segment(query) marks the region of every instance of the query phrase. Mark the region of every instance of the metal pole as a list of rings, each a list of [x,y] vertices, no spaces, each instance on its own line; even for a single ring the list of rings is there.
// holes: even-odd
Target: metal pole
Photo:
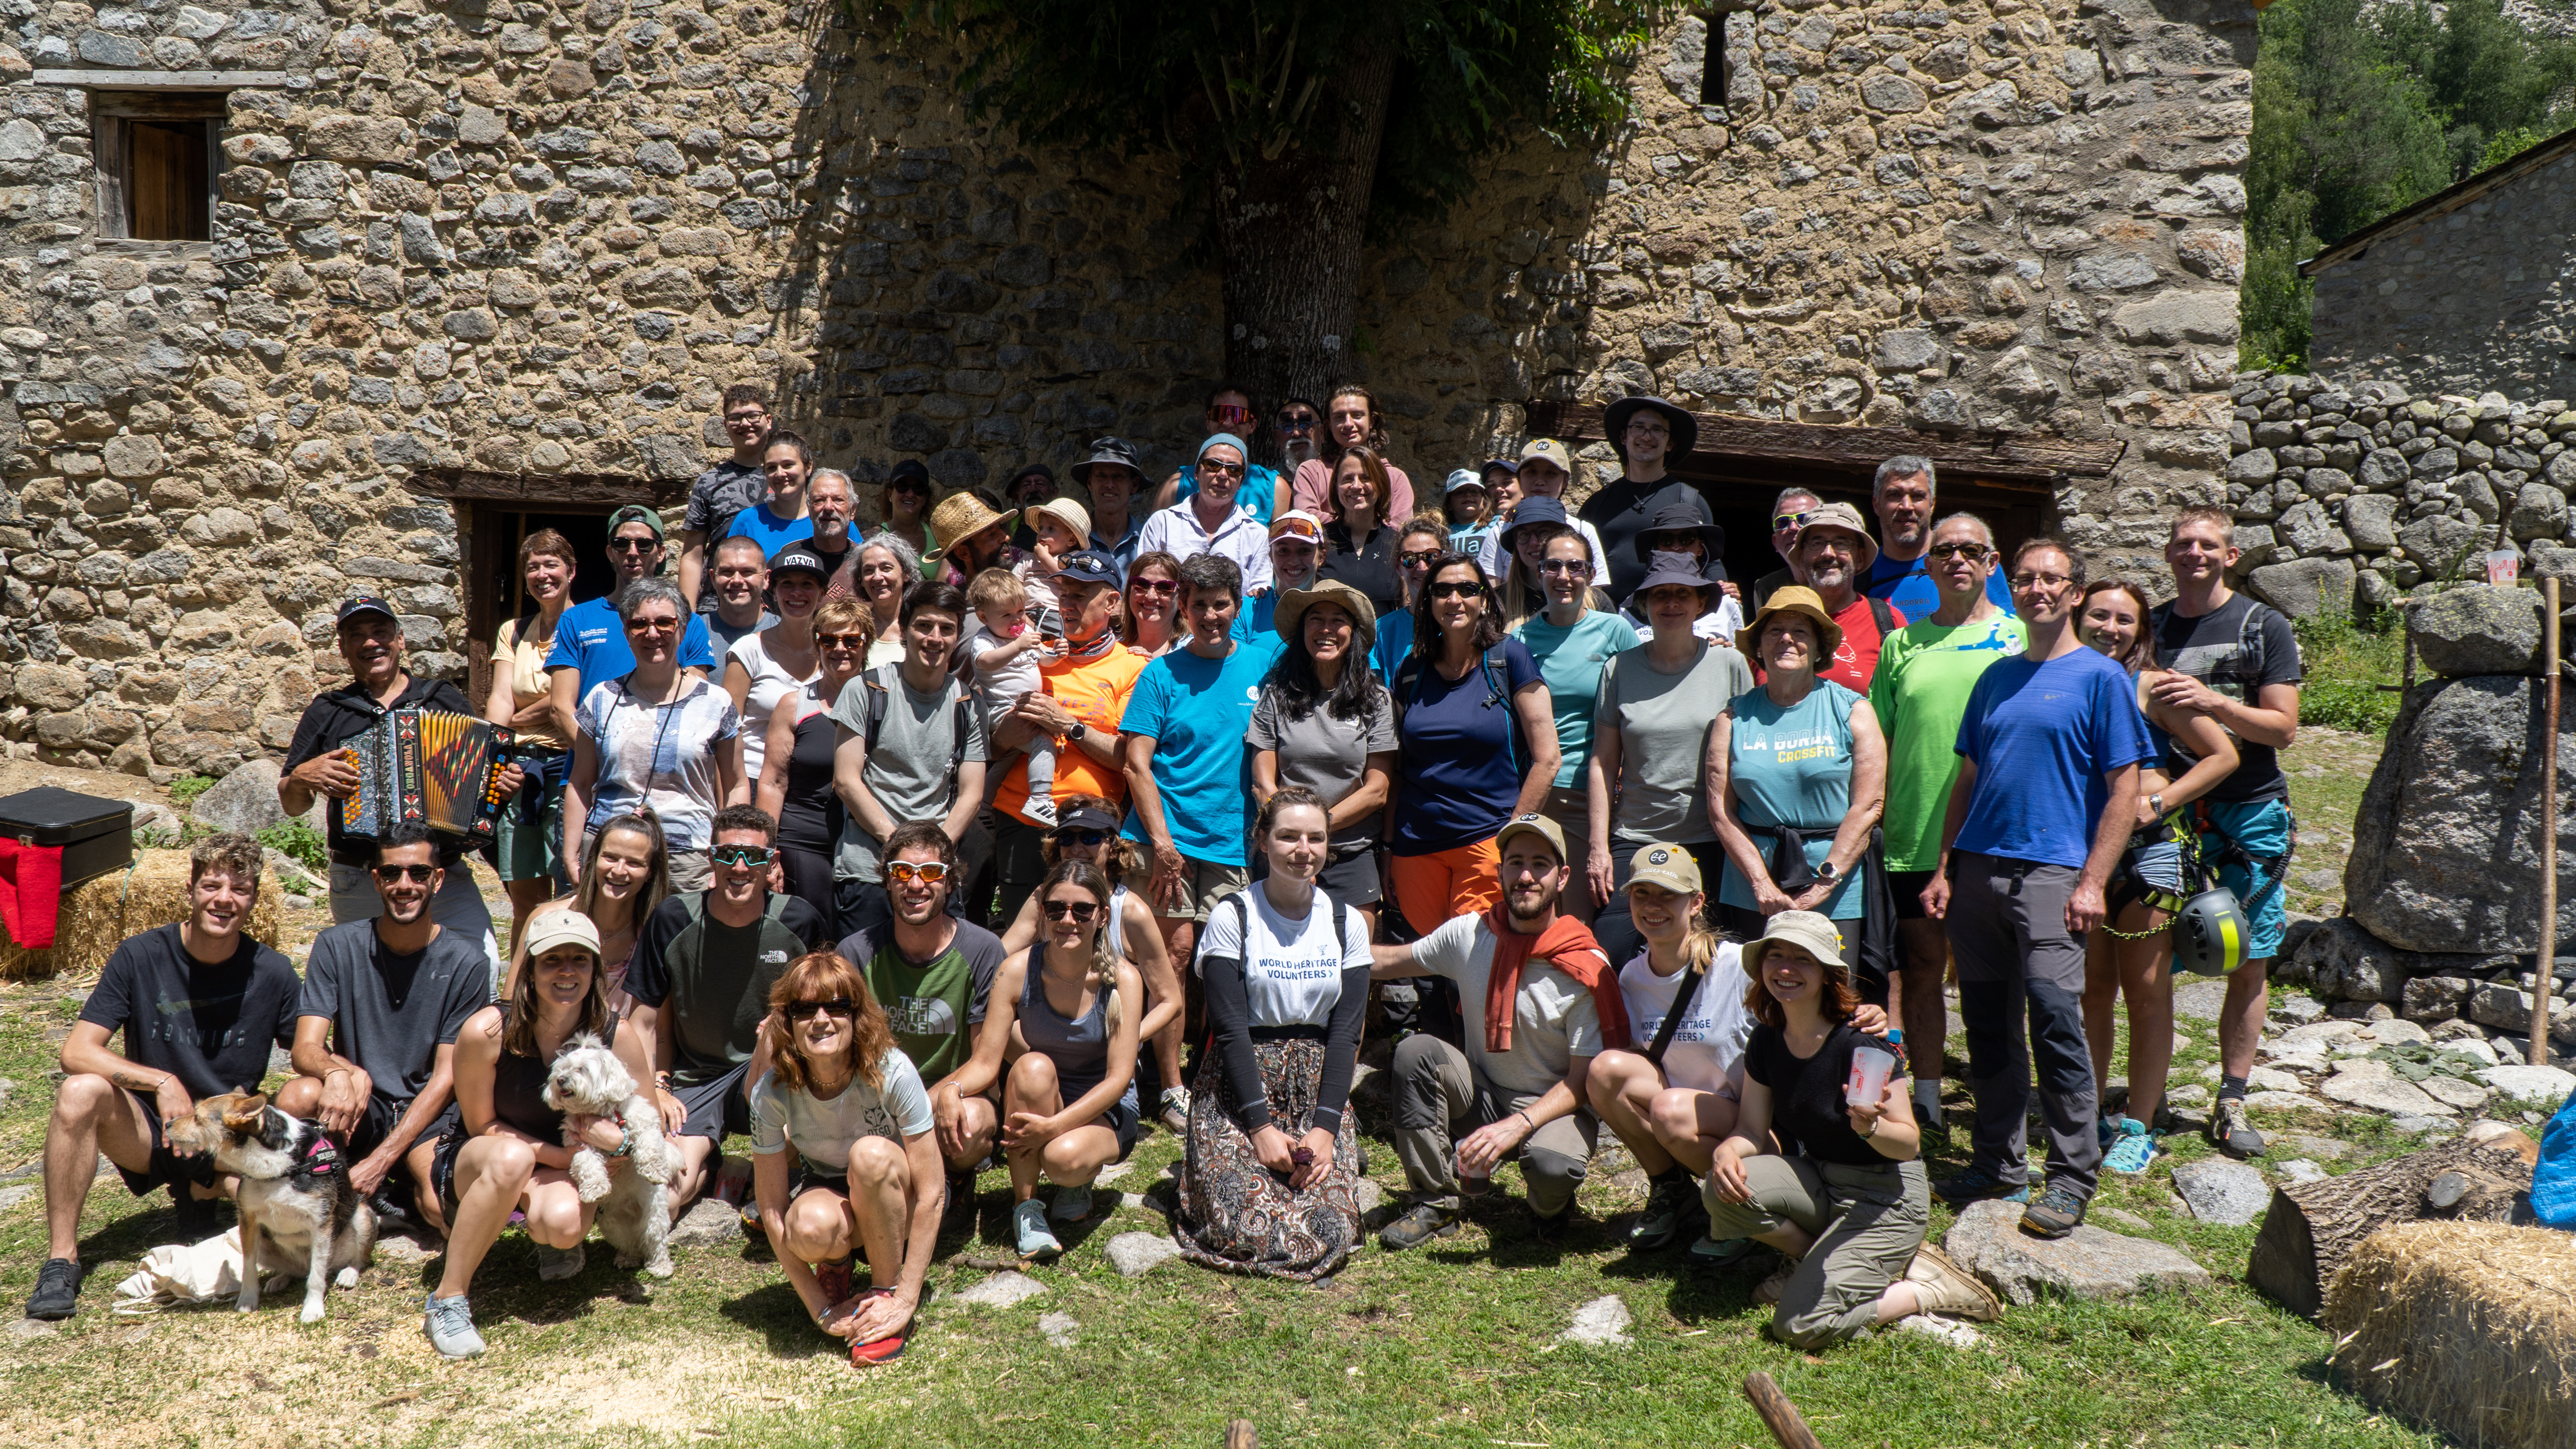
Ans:
[[[2557,743],[2560,715],[2560,579],[2553,575],[2542,579],[2545,700],[2543,723],[2540,813],[2541,841],[2540,921],[2527,1060],[2532,1066],[2549,1064],[2550,1014],[2557,930]]]

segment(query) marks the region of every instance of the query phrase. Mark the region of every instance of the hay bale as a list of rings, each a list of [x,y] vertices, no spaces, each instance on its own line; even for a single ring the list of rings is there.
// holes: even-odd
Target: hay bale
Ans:
[[[138,849],[132,872],[118,871],[92,879],[66,892],[61,904],[55,945],[49,950],[29,950],[9,941],[0,927],[0,979],[29,979],[60,974],[83,978],[97,975],[119,942],[154,927],[186,920],[188,913],[189,851],[174,849]],[[284,888],[266,872],[246,930],[255,939],[283,950],[285,938]]]
[[[2364,1242],[2333,1281],[2320,1322],[2339,1344],[2329,1362],[2337,1383],[2374,1405],[2441,1430],[2459,1442],[2497,1449],[2576,1449],[2576,1234],[2499,1224],[2426,1221],[2383,1228]]]

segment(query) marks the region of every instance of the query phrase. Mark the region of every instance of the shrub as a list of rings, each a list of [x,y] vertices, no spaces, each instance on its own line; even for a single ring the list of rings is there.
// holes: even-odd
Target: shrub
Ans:
[[[183,812],[192,807],[196,800],[218,783],[214,778],[201,775],[189,775],[173,781],[169,788],[174,808]]]
[[[327,878],[329,861],[325,836],[300,817],[274,823],[260,830],[255,838],[264,846],[278,850],[317,876]]]
[[[2402,697],[2377,686],[2399,684],[2402,675],[2403,629],[2401,617],[2392,612],[2363,625],[2346,618],[2312,618],[2293,621],[2302,654],[2303,676],[2300,716],[2301,723],[2384,735],[2395,721]]]

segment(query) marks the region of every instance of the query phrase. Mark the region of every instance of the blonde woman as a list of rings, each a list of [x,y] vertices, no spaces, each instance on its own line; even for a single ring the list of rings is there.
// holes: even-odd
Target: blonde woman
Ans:
[[[539,907],[530,917],[530,923],[558,911],[577,912],[592,922],[599,938],[603,986],[611,1013],[620,1020],[632,1012],[633,1000],[623,989],[625,974],[634,957],[642,925],[673,889],[667,863],[667,851],[658,821],[649,809],[618,814],[589,836],[581,858],[579,883],[566,895]],[[528,955],[523,944],[513,955],[500,994],[508,1000]]]
[[[1021,1256],[1044,1260],[1060,1256],[1064,1246],[1048,1226],[1049,1209],[1033,1197],[1041,1173],[1059,1184],[1052,1215],[1059,1221],[1079,1221],[1091,1213],[1090,1185],[1103,1167],[1126,1156],[1135,1143],[1138,1113],[1133,1074],[1144,1004],[1141,977],[1108,944],[1102,927],[1113,893],[1096,866],[1064,860],[1049,872],[1036,892],[1046,924],[1044,945],[1008,958],[996,973],[973,1056],[954,1078],[965,1097],[978,1097],[1003,1081],[1001,1145],[1012,1179],[1014,1235]],[[1003,1074],[1015,1026],[1028,1048]]]
[[[496,638],[486,721],[515,730],[521,746],[544,751],[526,765],[526,783],[501,814],[497,846],[499,873],[513,908],[512,945],[523,935],[528,918],[548,896],[561,871],[563,788],[571,757],[571,744],[551,706],[550,680],[545,666],[578,569],[572,544],[556,530],[543,529],[526,537],[518,552],[522,586],[534,609],[502,624]]]

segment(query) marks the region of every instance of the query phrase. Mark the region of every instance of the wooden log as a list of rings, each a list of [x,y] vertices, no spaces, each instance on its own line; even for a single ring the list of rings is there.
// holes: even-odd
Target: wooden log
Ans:
[[[2453,1138],[2369,1169],[2276,1189],[2250,1256],[2246,1281],[2293,1312],[2315,1319],[2335,1276],[2362,1241],[2381,1227],[2435,1216],[2468,1221],[2511,1221],[2527,1200],[2532,1170],[2511,1147]],[[2460,1180],[2447,1208],[2435,1205],[2430,1192],[2436,1181],[2456,1172]]]
[[[1228,1424],[1224,1438],[1224,1449],[1258,1449],[1259,1439],[1257,1428],[1249,1420],[1235,1419]]]
[[[1809,424],[1694,411],[1699,432],[1693,456],[1756,458],[1870,470],[1888,456],[1906,453],[1929,457],[1942,472],[1958,471],[2000,482],[2017,482],[2045,487],[2060,475],[2106,477],[2126,451],[2126,440],[2068,438],[2042,434],[1991,432],[1946,433],[1874,426]],[[1584,442],[1605,439],[1602,405],[1533,403],[1528,412],[1530,434]]]
[[[1781,1449],[1821,1449],[1820,1444],[1795,1406],[1767,1373],[1756,1370],[1746,1377],[1743,1391]]]

